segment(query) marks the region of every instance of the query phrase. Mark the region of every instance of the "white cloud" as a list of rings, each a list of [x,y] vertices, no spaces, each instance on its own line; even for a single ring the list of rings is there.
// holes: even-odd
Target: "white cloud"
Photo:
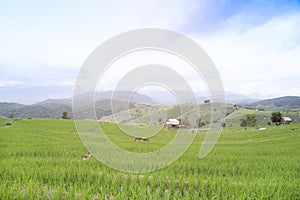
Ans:
[[[0,45],[0,63],[12,65],[22,65],[28,67],[35,64],[46,65],[56,68],[61,66],[79,69],[86,58],[97,46],[114,35],[137,28],[156,27],[174,29],[184,23],[185,12],[188,5],[182,0],[174,2],[172,1],[159,1],[157,0],[144,2],[136,0],[129,3],[125,1],[112,1],[108,3],[102,1],[82,2],[75,2],[70,5],[60,5],[57,10],[53,5],[46,9],[39,3],[31,6],[26,13],[26,4],[24,9],[20,11],[19,15],[13,12],[2,16],[7,22],[0,25],[1,32]],[[39,10],[42,9],[43,13]]]
[[[143,71],[137,72],[133,70],[146,65],[156,65],[163,66],[169,68],[168,71],[164,68],[155,72],[155,80],[160,83],[166,81],[171,84],[179,88],[183,84],[177,81],[179,80],[169,75],[171,74],[175,74],[182,77],[192,88],[195,91],[203,90],[207,88],[206,87],[202,79],[202,78],[192,66],[184,60],[176,55],[172,54],[168,52],[157,50],[141,50],[132,52],[120,58],[113,63],[107,70],[101,79],[98,86],[98,90],[110,90],[115,89],[120,80],[127,76],[146,76],[150,77],[151,75],[144,74]],[[121,85],[121,87],[126,87],[130,85],[130,83],[127,85]]]
[[[24,82],[13,80],[0,80],[0,87],[8,87],[18,85],[22,85],[23,83]]]
[[[106,40],[117,34],[134,29],[152,27],[179,30],[184,34],[189,32],[191,38],[198,41],[215,63],[222,77],[225,89],[245,94],[260,93],[267,96],[276,95],[300,95],[299,85],[300,73],[300,44],[300,14],[293,12],[287,14],[286,9],[280,9],[276,15],[277,7],[268,7],[272,11],[264,17],[259,15],[266,11],[264,7],[259,7],[260,11],[251,13],[252,6],[242,11],[243,5],[236,7],[233,15],[227,15],[231,9],[231,5],[222,0],[216,3],[211,1],[161,1],[157,0],[149,1],[134,0],[129,3],[125,1],[89,1],[55,2],[20,2],[19,8],[14,5],[0,7],[0,28],[1,32],[0,43],[0,87],[8,87],[19,84],[35,86],[61,85],[69,87],[73,84],[79,69],[89,54],[99,45]],[[203,85],[193,77],[192,73],[186,75],[193,85]],[[191,32],[199,29],[207,29],[206,34]]]
[[[20,95],[20,91],[13,94],[12,88],[17,87],[33,88],[46,87],[44,88],[54,87],[64,89],[74,85],[75,80],[81,66],[90,53],[99,45],[106,40],[117,34],[134,29],[150,27],[154,27],[170,29],[175,29],[184,23],[186,13],[190,6],[184,0],[174,1],[161,1],[157,0],[149,1],[143,1],[135,0],[130,2],[124,1],[68,1],[53,2],[19,2],[17,7],[13,2],[6,2],[0,9],[0,28],[1,32],[0,43],[0,76],[2,91],[7,91],[1,95],[6,101],[11,98],[16,100],[16,95]],[[28,101],[36,101],[36,99],[30,100],[31,97],[27,89],[22,91],[24,99],[28,94]],[[34,98],[40,94],[38,91]],[[49,98],[52,98],[49,93]]]
[[[218,68],[223,80],[226,89],[246,94],[257,93],[267,96],[271,96],[275,94],[283,94],[284,90],[291,91],[290,88],[295,86],[290,83],[289,79],[300,79],[300,62],[299,58],[300,52],[300,14],[292,14],[290,15],[278,16],[274,18],[266,23],[243,32],[231,31],[235,28],[229,29],[225,29],[209,37],[201,38],[198,36],[192,36],[198,38],[199,44],[203,46]],[[294,95],[300,95],[300,91],[294,90]]]

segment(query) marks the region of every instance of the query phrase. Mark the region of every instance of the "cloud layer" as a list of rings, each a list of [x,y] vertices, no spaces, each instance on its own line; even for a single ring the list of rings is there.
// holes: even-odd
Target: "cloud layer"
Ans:
[[[72,87],[82,63],[93,50],[104,41],[117,34],[133,29],[149,27],[171,29],[185,34],[195,40],[205,49],[216,65],[222,77],[226,90],[233,91],[244,94],[251,94],[258,93],[267,97],[287,95],[299,95],[300,62],[298,56],[300,52],[300,1],[286,1],[282,0],[266,1],[246,1],[220,0],[212,1],[206,0],[200,1],[194,0],[187,2],[183,0],[173,1],[140,1],[136,0],[129,3],[124,1],[87,1],[67,1],[61,2],[57,1],[43,2],[29,1],[16,3],[12,1],[5,1],[0,8],[0,28],[1,32],[0,43],[0,101],[35,102],[43,98],[64,97],[72,95]],[[38,93],[40,86],[46,91],[39,97]],[[190,80],[195,85],[199,84],[194,80]],[[47,95],[47,89],[52,92]]]

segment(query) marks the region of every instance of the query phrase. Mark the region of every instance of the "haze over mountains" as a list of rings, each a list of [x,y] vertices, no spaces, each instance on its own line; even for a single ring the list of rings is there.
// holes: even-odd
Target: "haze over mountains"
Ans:
[[[173,94],[160,91],[154,91],[146,95],[138,92],[133,93],[126,91],[119,91],[117,92],[107,91],[95,93],[95,106],[98,119],[99,118],[112,114],[111,105],[111,98],[115,106],[114,108],[114,112],[122,111],[128,109],[134,108],[138,109],[145,106],[154,107],[162,107],[180,104]],[[72,98],[68,98],[66,99],[50,99],[30,105],[26,105],[15,103],[6,103],[4,102],[0,103],[0,116],[19,118],[26,118],[30,117],[35,118],[60,118],[65,110],[72,119]],[[226,93],[226,103],[244,105],[249,107],[270,110],[275,110],[284,111],[291,110],[296,111],[300,110],[300,97],[294,96],[289,96],[271,99],[261,100],[253,99],[246,96],[232,93]],[[187,104],[192,102],[189,95],[182,92],[182,96],[187,97],[180,100],[182,104]],[[80,102],[80,109],[84,109],[88,106],[85,102],[85,95],[79,96]],[[203,103],[204,100],[209,99],[209,96],[203,96],[197,96],[198,103]],[[82,119],[87,118],[83,114]]]
[[[248,105],[259,109],[272,110],[288,111],[291,110],[300,111],[300,97],[296,96],[284,96],[286,97],[282,97],[276,98],[263,100],[257,101],[250,104]]]

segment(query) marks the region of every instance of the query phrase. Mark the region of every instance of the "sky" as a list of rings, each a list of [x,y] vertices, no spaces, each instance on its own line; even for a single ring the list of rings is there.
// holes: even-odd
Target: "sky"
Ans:
[[[71,97],[76,79],[82,65],[93,50],[108,39],[118,34],[128,31],[141,28],[161,28],[176,31],[187,36],[198,43],[207,53],[214,63],[222,79],[225,90],[253,97],[269,98],[288,95],[300,97],[300,1],[292,0],[251,0],[247,1],[237,0],[169,0],[161,1],[157,0],[141,1],[137,0],[127,1],[90,1],[71,0],[67,1],[31,1],[8,1],[0,0],[0,102],[16,102],[26,104],[30,104],[50,98],[64,98]],[[104,88],[109,89],[109,82]]]

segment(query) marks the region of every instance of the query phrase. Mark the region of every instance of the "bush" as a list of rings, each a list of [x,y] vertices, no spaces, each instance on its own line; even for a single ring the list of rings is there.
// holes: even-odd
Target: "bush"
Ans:
[[[65,111],[64,113],[63,111],[62,118],[63,119],[69,119],[68,114],[69,113]]]
[[[242,122],[241,122],[240,126],[245,127],[251,127],[256,126],[257,118],[256,120],[255,115],[251,114],[247,114],[249,115],[246,115],[246,119],[241,119]]]
[[[280,125],[281,117],[282,119],[282,114],[279,112],[274,112],[270,115],[272,116],[270,117],[273,123],[277,124],[275,125]]]
[[[269,125],[271,125],[271,122],[266,123]]]
[[[6,126],[11,126],[12,124],[12,122],[8,122],[7,121]]]

